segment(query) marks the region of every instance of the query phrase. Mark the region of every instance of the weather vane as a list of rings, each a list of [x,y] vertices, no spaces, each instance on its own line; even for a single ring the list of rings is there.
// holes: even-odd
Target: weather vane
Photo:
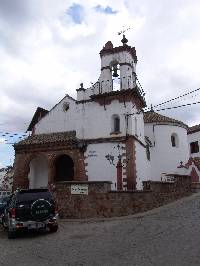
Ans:
[[[119,35],[123,34],[123,37],[121,41],[123,44],[124,45],[126,45],[128,41],[128,39],[126,39],[125,34],[125,32],[131,29],[131,27],[125,28],[125,27],[124,25],[122,31],[118,32],[118,36]]]
[[[125,32],[131,29],[131,27],[129,27],[125,29],[125,27],[124,25],[122,31],[118,32],[118,36],[119,35],[123,34],[123,36]]]

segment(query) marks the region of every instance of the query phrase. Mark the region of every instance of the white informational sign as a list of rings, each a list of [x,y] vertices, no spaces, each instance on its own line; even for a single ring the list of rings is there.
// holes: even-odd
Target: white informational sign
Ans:
[[[82,185],[78,184],[80,185],[71,185],[71,194],[77,194],[88,195],[88,185],[84,184]]]

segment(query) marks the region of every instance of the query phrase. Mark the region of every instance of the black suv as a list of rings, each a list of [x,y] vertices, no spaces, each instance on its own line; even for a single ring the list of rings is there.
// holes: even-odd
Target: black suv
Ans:
[[[56,208],[56,204],[51,193],[48,189],[29,189],[25,190],[18,190],[14,193],[12,195],[4,211],[4,215],[2,219],[2,223],[4,227],[8,229],[8,238],[14,238],[18,231],[26,230],[30,230],[48,229],[52,232],[56,232],[58,229],[58,214]]]

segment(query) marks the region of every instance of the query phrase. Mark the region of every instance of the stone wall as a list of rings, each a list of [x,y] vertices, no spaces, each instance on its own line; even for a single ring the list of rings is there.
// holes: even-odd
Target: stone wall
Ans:
[[[62,218],[79,218],[112,217],[123,216],[146,211],[155,208],[191,194],[191,185],[190,178],[180,176],[176,178],[175,183],[165,184],[159,184],[160,192],[157,186],[154,184],[146,190],[140,191],[110,191],[111,186],[111,182],[67,182],[57,183],[56,186],[55,196],[57,199],[61,219]],[[77,195],[71,194],[71,185],[81,185],[84,184],[88,185],[88,195]]]
[[[200,182],[192,182],[192,192],[196,193],[200,192]]]

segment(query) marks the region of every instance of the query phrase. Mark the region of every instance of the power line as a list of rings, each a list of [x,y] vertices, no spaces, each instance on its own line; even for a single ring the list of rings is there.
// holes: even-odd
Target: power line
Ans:
[[[144,98],[145,94],[145,93],[141,84],[136,73],[134,71],[135,78],[137,81],[139,85],[141,92],[141,93]]]
[[[178,99],[193,93],[200,90],[200,88],[194,90],[179,96],[171,99],[159,104],[153,106],[153,107],[157,107],[161,105],[165,104]],[[150,109],[149,107],[148,109]]]
[[[200,102],[192,102],[194,103],[190,103],[177,106],[169,107],[164,108],[156,110],[154,111],[162,111],[167,110],[174,109],[187,106],[199,104]]]
[[[25,138],[29,136],[30,135],[24,132],[19,133],[13,132],[8,132],[0,131],[0,144],[6,144],[11,145],[16,143]]]

